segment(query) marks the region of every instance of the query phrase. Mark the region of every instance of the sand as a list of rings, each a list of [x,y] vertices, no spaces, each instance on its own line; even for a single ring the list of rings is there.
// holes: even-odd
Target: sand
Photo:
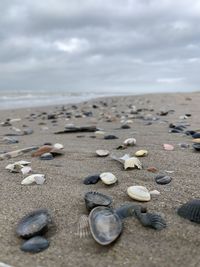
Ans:
[[[31,158],[31,152],[13,159],[0,161],[0,227],[0,261],[15,267],[34,266],[42,267],[89,266],[101,267],[116,266],[152,267],[191,266],[199,266],[200,259],[199,248],[200,243],[199,230],[199,225],[179,217],[176,212],[177,207],[192,198],[199,198],[199,165],[200,153],[195,153],[191,146],[192,138],[186,135],[169,133],[169,123],[176,123],[180,121],[179,117],[187,113],[192,114],[183,122],[191,124],[187,129],[199,129],[199,113],[200,93],[192,93],[188,94],[169,94],[117,97],[98,99],[79,104],[76,111],[69,105],[64,108],[78,114],[82,110],[93,111],[93,117],[65,119],[63,115],[58,118],[56,123],[37,116],[43,112],[51,113],[60,111],[62,107],[48,107],[29,109],[0,111],[0,119],[1,123],[7,118],[21,118],[21,121],[11,123],[18,128],[27,125],[34,130],[33,134],[19,137],[19,144],[0,144],[0,151],[9,151],[34,145],[41,145],[46,142],[64,144],[65,155],[49,161],[42,161],[37,158]],[[111,196],[113,200],[113,206],[117,207],[126,202],[134,202],[127,196],[126,189],[132,185],[144,185],[150,190],[157,189],[161,195],[152,198],[150,202],[142,204],[150,211],[159,212],[164,216],[167,222],[167,228],[161,231],[143,227],[135,218],[124,219],[124,230],[119,239],[112,245],[108,247],[99,246],[93,239],[81,239],[75,234],[77,230],[77,222],[81,214],[87,214],[83,198],[85,192],[92,190],[101,192]],[[54,224],[49,230],[46,236],[50,241],[50,248],[38,254],[23,253],[19,248],[23,241],[15,235],[16,224],[26,213],[38,208],[46,208],[51,211]],[[125,171],[120,164],[108,157],[99,159],[95,154],[95,149],[108,149],[117,155],[132,154],[141,148],[149,151],[149,155],[141,159],[144,169]],[[21,186],[22,174],[10,173],[4,168],[8,164],[19,160],[30,160],[33,171],[46,174],[46,183],[42,185]],[[96,125],[110,134],[114,134],[120,138],[116,140],[107,140],[91,138],[94,133],[82,133],[82,138],[78,138],[79,134],[54,135],[55,131],[63,129],[68,122],[77,125]],[[138,109],[143,108],[149,109],[133,116],[152,114],[160,119],[149,125],[144,125],[144,119],[134,118],[130,129],[120,129],[121,123],[115,112],[124,115],[129,109],[130,104],[135,105]],[[94,185],[84,185],[83,180],[86,176],[109,171],[118,177],[118,184],[113,186],[107,186],[100,182]],[[157,185],[154,180],[156,174],[145,170],[150,166],[154,166],[159,170],[157,174],[168,174],[164,171],[175,171],[171,174],[172,182],[167,185]],[[128,137],[134,137],[137,141],[137,146],[121,151],[115,149]],[[165,151],[162,146],[165,142],[175,146],[174,151]],[[157,116],[161,109],[174,110],[166,116]],[[10,127],[0,127],[1,135],[12,132]],[[110,123],[101,117],[100,113],[113,115]],[[189,143],[190,147],[186,149],[181,149],[178,143]],[[99,103],[103,100],[109,105],[103,108]],[[31,121],[29,115],[33,112],[37,117]],[[97,104],[99,108],[92,108],[92,104]],[[46,125],[39,125],[42,121]]]

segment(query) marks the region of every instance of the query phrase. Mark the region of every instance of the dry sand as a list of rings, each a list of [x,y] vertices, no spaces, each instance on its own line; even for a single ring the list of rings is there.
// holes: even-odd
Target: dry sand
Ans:
[[[21,128],[25,124],[34,130],[33,134],[19,137],[19,144],[0,144],[0,151],[8,151],[34,145],[41,145],[46,142],[61,143],[65,146],[65,155],[49,161],[42,161],[37,158],[31,158],[31,153],[12,159],[0,161],[0,211],[0,261],[15,267],[34,266],[43,267],[88,266],[103,267],[108,266],[161,267],[181,266],[190,267],[199,266],[200,259],[199,248],[200,242],[199,225],[186,220],[178,216],[176,212],[177,207],[192,198],[199,198],[199,188],[200,184],[199,171],[200,153],[195,153],[191,145],[191,137],[180,134],[170,134],[168,126],[170,122],[178,122],[180,116],[189,113],[193,115],[184,121],[190,124],[187,129],[199,129],[200,93],[192,93],[190,94],[168,94],[105,98],[108,107],[95,109],[90,106],[95,103],[99,106],[100,99],[78,105],[78,110],[73,111],[78,114],[80,110],[92,110],[94,116],[90,118],[74,118],[67,120],[61,116],[54,125],[50,120],[44,120],[37,118],[31,121],[26,117],[33,112],[37,115],[44,111],[49,113],[60,110],[60,108],[52,107],[5,111],[1,111],[0,120],[4,122],[6,118],[15,118],[20,117],[22,121],[13,123],[13,126]],[[161,192],[160,196],[153,197],[151,201],[142,205],[146,206],[149,211],[161,212],[165,216],[167,223],[167,228],[161,231],[145,228],[134,218],[125,219],[123,233],[115,243],[107,248],[99,245],[92,239],[80,239],[75,235],[78,217],[86,212],[83,197],[86,191],[95,190],[110,195],[113,199],[113,206],[118,207],[123,203],[132,201],[126,194],[127,187],[133,185],[143,185],[152,190],[156,189]],[[22,216],[37,208],[46,208],[51,211],[55,226],[51,228],[47,236],[50,241],[50,247],[41,253],[35,254],[24,253],[19,249],[23,241],[15,235],[16,224]],[[144,125],[144,119],[134,119],[130,129],[115,130],[121,126],[120,117],[112,122],[107,122],[99,116],[101,112],[116,115],[115,110],[121,115],[126,114],[130,103],[138,108],[154,109],[143,111],[139,114],[155,114],[163,109],[176,111],[165,116],[158,116],[159,120],[148,126]],[[147,149],[149,153],[148,157],[141,158],[144,168],[139,170],[124,171],[121,165],[109,158],[96,158],[95,149],[108,149],[118,155],[122,155],[128,152],[132,154],[139,149]],[[42,185],[24,186],[20,185],[22,178],[21,174],[13,174],[5,170],[5,165],[22,159],[31,161],[32,168],[36,172],[46,174],[46,183]],[[117,135],[120,139],[114,140],[104,140],[91,138],[92,133],[84,133],[82,138],[77,138],[78,134],[53,135],[53,132],[64,128],[67,123],[73,123],[77,125],[96,124],[108,133]],[[104,185],[100,182],[94,185],[84,185],[83,180],[87,175],[100,173],[106,171],[112,172],[118,177],[119,183],[110,187]],[[173,179],[169,185],[157,185],[154,180],[155,174],[151,173],[146,170],[148,166],[155,166],[160,172],[165,174],[165,170],[174,171],[171,175]],[[115,148],[129,137],[137,138],[137,145],[124,151],[119,151]],[[164,142],[175,146],[175,151],[165,151],[162,146]],[[1,136],[11,132],[11,127],[0,127]],[[177,145],[182,142],[190,144],[189,149],[182,149]],[[65,106],[66,110],[71,110],[71,106]],[[40,121],[47,125],[39,125]]]

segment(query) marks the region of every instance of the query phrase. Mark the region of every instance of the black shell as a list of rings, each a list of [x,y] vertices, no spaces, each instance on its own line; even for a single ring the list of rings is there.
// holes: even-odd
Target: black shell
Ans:
[[[139,205],[132,203],[128,203],[126,204],[125,204],[115,210],[115,211],[120,218],[123,219],[128,217],[135,216],[135,211],[138,210],[140,211],[145,209]]]
[[[157,184],[165,185],[166,184],[170,183],[172,179],[170,176],[164,175],[159,175],[155,177],[155,180]]]
[[[196,151],[200,151],[200,143],[195,143],[192,145],[193,147]]]
[[[36,210],[23,217],[18,224],[16,231],[17,235],[22,237],[23,238],[27,238],[38,235],[39,234],[46,230],[49,223],[51,223],[51,218],[47,210],[45,209],[38,209],[40,210]]]
[[[118,139],[118,137],[114,135],[108,135],[104,136],[105,141],[106,140],[109,140]]]
[[[191,221],[198,223],[200,223],[200,199],[194,199],[184,204],[180,207],[179,207],[177,212],[179,216],[180,216]]]
[[[96,175],[89,176],[85,178],[83,183],[86,185],[92,184],[96,184],[100,179],[100,175],[98,174]]]
[[[135,215],[136,213],[136,216],[139,220],[143,226],[148,227],[150,227],[157,230],[161,230],[165,228],[166,228],[166,223],[164,219],[158,214],[154,213],[148,213],[150,212],[145,213],[139,212],[141,211],[136,210]]]
[[[84,197],[85,201],[86,207],[89,211],[98,206],[110,206],[112,202],[112,200],[109,196],[102,194],[98,192],[94,192],[90,191],[92,192],[87,192]]]
[[[118,238],[121,233],[123,229],[123,225],[121,220],[117,214],[115,213],[113,209],[105,207],[96,207],[90,212],[89,219],[89,223],[91,232],[93,237],[96,241],[98,243],[102,245],[107,245],[113,242]]]
[[[40,158],[42,160],[50,160],[54,159],[53,155],[50,153],[45,153],[41,155]]]
[[[195,133],[191,136],[194,138],[200,138],[200,133],[198,132]]]
[[[49,246],[49,241],[44,238],[40,236],[36,236],[34,237],[33,237],[23,243],[21,247],[21,250],[25,252],[37,253],[42,251],[48,248]]]

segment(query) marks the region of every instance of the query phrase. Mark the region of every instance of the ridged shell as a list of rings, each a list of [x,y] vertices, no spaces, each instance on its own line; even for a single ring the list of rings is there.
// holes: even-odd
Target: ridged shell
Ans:
[[[100,179],[100,175],[98,174],[96,175],[94,175],[86,177],[83,182],[85,185],[94,184],[96,184]]]
[[[38,235],[46,229],[49,223],[51,223],[51,219],[50,215],[46,209],[38,209],[40,210],[36,210],[23,217],[18,224],[16,231],[17,235],[22,237],[23,238],[27,238]]]
[[[127,191],[128,195],[133,199],[140,201],[150,201],[151,197],[150,193],[149,192],[146,187],[142,186],[132,186],[127,189]]]
[[[90,212],[89,219],[90,229],[93,237],[96,241],[97,242],[102,245],[107,245],[113,242],[118,238],[122,231],[123,227],[122,222],[118,215],[110,208],[104,207],[96,207]]]
[[[89,223],[89,219],[87,215],[81,215],[78,221],[77,227],[77,231],[76,235],[80,237],[81,238],[85,238],[90,236],[91,235]]]
[[[177,212],[179,216],[180,216],[191,221],[198,223],[200,223],[200,199],[194,199],[184,204],[180,207],[179,208]]]
[[[98,192],[94,192],[90,191],[92,192],[87,192],[84,197],[85,202],[86,206],[86,207],[89,211],[98,206],[107,206],[111,205],[112,201],[112,200],[109,196],[102,194]]]
[[[136,216],[143,226],[148,227],[149,227],[153,228],[157,230],[161,230],[167,227],[165,220],[160,216],[161,215],[155,213],[151,213],[147,212],[148,213],[143,213],[137,210],[136,211]]]
[[[109,172],[105,172],[105,173],[100,174],[100,178],[104,184],[109,185],[113,184],[117,182],[117,179],[115,175]]]
[[[49,241],[44,238],[40,236],[35,236],[28,240],[23,243],[21,247],[21,250],[25,252],[36,253],[40,252],[48,248],[49,246]]]
[[[157,184],[164,185],[170,183],[172,179],[170,176],[166,175],[159,175],[155,177],[155,180]]]

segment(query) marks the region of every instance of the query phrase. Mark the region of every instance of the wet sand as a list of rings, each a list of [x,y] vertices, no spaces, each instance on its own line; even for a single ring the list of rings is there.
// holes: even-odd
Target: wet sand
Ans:
[[[179,123],[181,115],[188,114],[192,115],[183,121],[191,125],[186,129],[200,129],[199,118],[200,93],[192,93],[188,94],[157,94],[138,96],[114,97],[98,99],[77,105],[77,110],[68,105],[63,108],[59,107],[49,107],[19,110],[1,111],[0,118],[1,123],[8,118],[21,118],[22,120],[6,127],[0,126],[1,138],[7,133],[12,133],[12,126],[22,129],[23,124],[34,130],[33,134],[18,137],[19,144],[0,144],[0,152],[9,151],[34,145],[41,145],[47,142],[64,144],[65,154],[52,160],[46,161],[31,157],[31,152],[15,158],[0,161],[0,210],[0,261],[15,267],[33,266],[44,267],[93,266],[97,267],[120,266],[144,267],[199,266],[200,259],[199,250],[200,241],[199,232],[199,225],[186,220],[177,215],[176,210],[180,205],[193,198],[199,198],[199,190],[200,186],[199,171],[200,153],[196,153],[191,147],[191,137],[181,134],[175,134],[169,133],[169,123]],[[152,198],[148,203],[142,203],[148,210],[161,213],[167,221],[167,228],[161,231],[143,227],[135,218],[124,219],[124,230],[120,237],[114,244],[107,247],[100,246],[92,239],[80,239],[76,234],[77,222],[81,214],[87,214],[83,198],[84,194],[91,190],[101,192],[113,197],[113,206],[117,207],[126,202],[134,202],[127,196],[126,189],[132,185],[144,185],[150,190],[157,189],[161,194]],[[19,248],[23,241],[15,235],[16,224],[22,216],[37,208],[46,208],[51,211],[54,224],[49,230],[46,236],[50,241],[50,248],[38,254],[23,253]],[[143,170],[135,170],[125,171],[120,164],[114,161],[110,157],[98,158],[95,154],[96,149],[107,149],[116,155],[133,154],[138,150],[145,149],[149,151],[148,155],[140,159],[143,165]],[[22,177],[21,173],[9,173],[4,166],[19,160],[30,160],[34,172],[46,174],[46,182],[42,185],[21,186]],[[55,131],[64,129],[64,125],[71,123],[77,125],[96,125],[107,133],[116,135],[120,139],[112,140],[107,140],[91,138],[92,133],[54,135]],[[83,180],[86,176],[109,171],[116,175],[118,179],[118,184],[111,186],[107,186],[100,182],[94,185],[84,185]],[[168,174],[164,171],[175,171],[170,175],[173,181],[167,185],[157,185],[154,180],[156,174],[146,170],[149,166],[154,166],[159,170],[157,174]],[[141,112],[131,115],[131,129],[121,129],[121,118],[130,112],[129,105],[135,105]],[[133,136],[137,141],[136,146],[121,150],[115,150],[125,139]],[[159,118],[150,125],[145,125],[146,121],[141,117],[150,114]],[[93,117],[77,118],[73,116],[84,111],[93,111]],[[39,115],[43,112],[59,114],[55,122],[47,119],[45,114]],[[165,151],[162,146],[165,142],[175,146],[174,151]],[[162,109],[171,110],[166,116],[157,115]],[[178,143],[188,143],[190,147],[186,149],[181,149]],[[72,119],[67,119],[65,113],[72,110]],[[99,108],[93,108],[94,103]],[[30,117],[31,113],[36,115]],[[101,103],[106,102],[106,106]]]

